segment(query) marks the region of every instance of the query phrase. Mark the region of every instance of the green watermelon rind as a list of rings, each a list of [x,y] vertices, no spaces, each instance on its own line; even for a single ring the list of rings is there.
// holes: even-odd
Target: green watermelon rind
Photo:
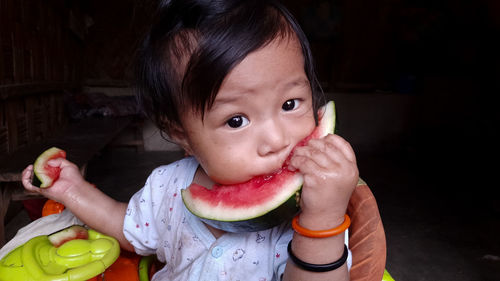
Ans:
[[[271,228],[285,221],[290,221],[300,210],[299,205],[300,193],[303,182],[303,177],[298,172],[291,177],[300,179],[295,183],[292,182],[284,183],[293,186],[293,188],[286,188],[288,195],[285,199],[274,200],[275,204],[270,207],[262,208],[254,207],[254,209],[258,209],[253,215],[249,215],[230,218],[223,216],[207,216],[206,208],[202,209],[198,206],[201,201],[196,201],[191,198],[190,193],[187,189],[181,190],[182,198],[187,209],[193,214],[209,225],[228,232],[253,232]],[[329,100],[322,108],[323,111],[320,115],[320,123],[316,130],[317,134],[313,138],[320,138],[335,132],[336,122],[336,116],[335,103]],[[225,209],[225,213],[230,213],[234,211],[233,207]],[[330,117],[330,119],[324,119],[324,117]],[[322,120],[329,120],[327,123]]]
[[[334,133],[336,126],[336,112],[335,105],[334,101],[330,101],[324,105],[322,108],[323,111],[321,115],[321,119],[325,116],[330,116],[331,120],[330,122],[320,122],[319,127],[320,137],[325,136],[328,134],[334,134]]]
[[[290,221],[300,210],[298,203],[300,190],[302,186],[300,186],[296,193],[292,195],[284,202],[277,207],[257,217],[233,221],[223,221],[201,218],[200,219],[209,225],[222,230],[229,232],[239,233],[244,232],[251,232],[260,231],[274,227],[285,221]]]
[[[46,188],[51,186],[54,180],[49,176],[45,174],[44,166],[49,159],[54,155],[62,151],[62,150],[56,147],[51,147],[43,152],[42,154],[38,156],[33,165],[33,169],[34,175],[32,181],[32,185],[41,188]]]

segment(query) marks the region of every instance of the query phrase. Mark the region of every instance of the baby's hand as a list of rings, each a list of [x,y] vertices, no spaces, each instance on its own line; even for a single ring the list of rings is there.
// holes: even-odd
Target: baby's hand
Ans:
[[[295,170],[299,170],[304,176],[304,183],[301,194],[301,210],[300,221],[321,228],[320,224],[324,227],[332,227],[342,222],[345,214],[350,197],[358,181],[358,170],[355,155],[349,143],[339,136],[330,134],[323,138],[310,140],[307,145],[296,149],[290,161],[290,169]],[[304,223],[303,227],[308,227]]]
[[[39,193],[48,198],[64,204],[65,198],[70,198],[72,193],[71,191],[88,183],[83,178],[77,166],[71,162],[63,158],[58,158],[47,161],[48,165],[61,168],[59,177],[49,188],[39,188],[32,185],[33,173],[33,165],[29,165],[22,173],[22,185],[29,191]]]

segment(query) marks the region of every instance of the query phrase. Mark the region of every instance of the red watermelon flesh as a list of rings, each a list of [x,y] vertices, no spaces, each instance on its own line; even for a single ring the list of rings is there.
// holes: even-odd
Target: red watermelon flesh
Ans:
[[[271,174],[256,177],[244,183],[229,185],[214,184],[210,190],[198,184],[192,184],[186,189],[181,192],[186,207],[195,215],[199,217],[208,224],[220,229],[230,232],[246,232],[262,230],[272,227],[292,218],[298,211],[298,196],[304,179],[300,173],[289,171],[287,167],[293,152],[293,150],[281,169]],[[298,143],[296,147],[303,146],[312,138],[320,138],[334,132],[335,118],[335,108],[332,100],[323,107],[318,126],[310,135]]]

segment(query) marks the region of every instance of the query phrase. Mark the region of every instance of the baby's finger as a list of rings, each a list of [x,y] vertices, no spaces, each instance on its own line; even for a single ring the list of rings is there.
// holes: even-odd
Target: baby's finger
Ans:
[[[290,162],[290,165],[301,172],[302,174],[307,175],[313,175],[318,176],[323,179],[325,173],[324,168],[320,166],[317,162],[310,157],[306,156],[298,155],[294,155]]]
[[[25,188],[31,191],[38,191],[39,188],[36,187],[32,185],[33,173],[33,167],[34,166],[30,165],[22,171],[22,183]]]
[[[354,163],[356,163],[356,159],[354,151],[352,147],[346,140],[341,137],[337,135],[332,135],[330,134],[323,138],[323,142],[310,141],[310,145],[313,146],[325,146],[325,149],[328,148],[334,149],[342,153],[345,158],[350,161]]]
[[[33,169],[33,165],[29,164],[31,165],[29,165],[23,170],[22,174],[23,178],[26,174],[32,173]]]
[[[33,175],[33,165],[30,165],[24,169],[22,173],[22,178],[23,182],[25,180],[31,180]]]
[[[329,152],[311,146],[303,146],[305,147],[301,147],[297,148],[292,157],[292,159],[295,157],[303,157],[308,158],[314,162],[319,166],[325,168],[329,167],[332,163],[332,159],[329,156]]]
[[[47,161],[47,163],[49,166],[56,167],[60,167],[62,168],[65,159],[63,158],[54,158],[56,159],[51,159]]]
[[[53,167],[59,167],[62,169],[66,168],[67,167],[76,167],[76,165],[68,160],[64,158],[55,158],[57,159],[52,159],[48,161],[47,160],[47,164]]]

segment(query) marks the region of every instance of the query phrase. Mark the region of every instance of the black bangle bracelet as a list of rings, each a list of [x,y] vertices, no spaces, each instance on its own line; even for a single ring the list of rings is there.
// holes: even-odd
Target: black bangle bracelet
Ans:
[[[292,241],[290,241],[287,249],[290,259],[299,267],[307,271],[318,272],[325,272],[334,270],[340,267],[346,262],[348,255],[348,250],[346,245],[344,243],[344,250],[342,255],[337,261],[327,264],[312,264],[305,262],[301,260],[295,256],[291,249],[291,245]]]

